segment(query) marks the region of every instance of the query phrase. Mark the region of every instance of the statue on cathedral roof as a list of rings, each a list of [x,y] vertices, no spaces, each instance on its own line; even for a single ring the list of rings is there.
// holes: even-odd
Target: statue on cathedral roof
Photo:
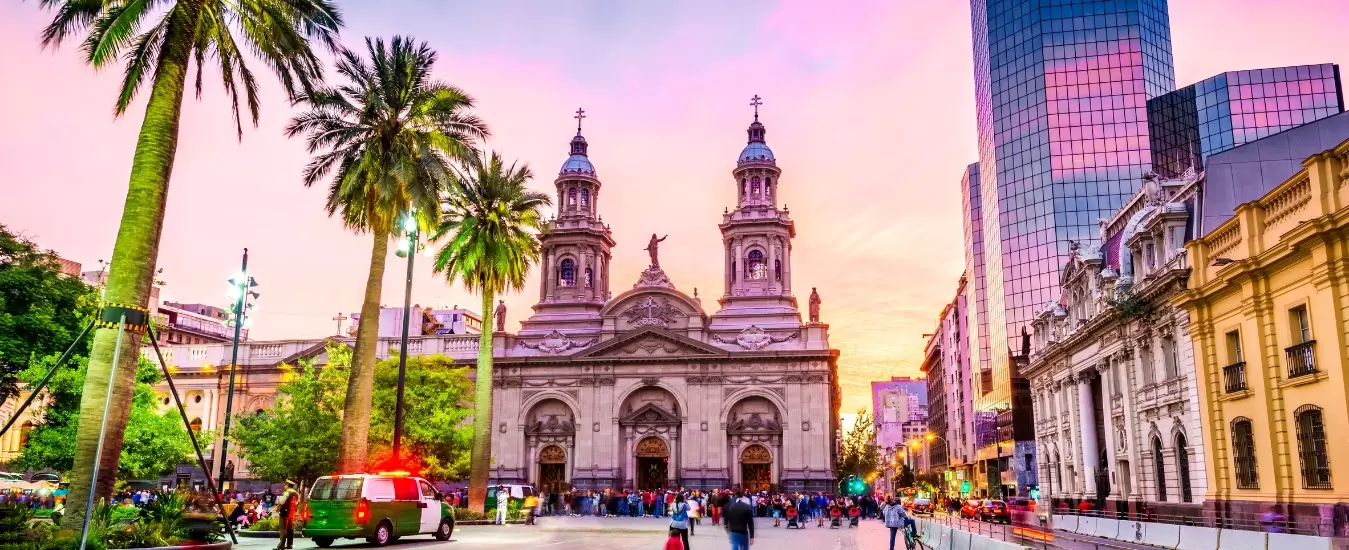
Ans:
[[[504,332],[505,321],[507,310],[503,300],[499,300],[498,304],[494,312],[495,330],[498,332]]]
[[[812,323],[816,323],[820,322],[820,309],[821,299],[815,287],[812,287],[812,291],[809,300],[809,321]]]
[[[648,246],[644,249],[649,252],[651,262],[650,267],[655,268],[659,268],[658,251],[659,243],[666,239],[668,235],[658,238],[654,232],[651,237]]]

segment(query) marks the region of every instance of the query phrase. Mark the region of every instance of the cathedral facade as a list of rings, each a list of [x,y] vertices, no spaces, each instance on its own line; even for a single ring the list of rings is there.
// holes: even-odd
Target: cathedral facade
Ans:
[[[737,207],[725,213],[721,225],[725,288],[714,309],[679,289],[660,265],[658,251],[664,238],[653,234],[646,242],[651,265],[643,272],[611,282],[610,259],[616,241],[600,218],[601,182],[580,129],[570,143],[570,154],[556,178],[558,213],[541,234],[542,252],[539,300],[518,334],[497,333],[491,477],[494,483],[531,483],[540,488],[573,487],[581,489],[728,488],[833,491],[840,391],[837,379],[837,353],[828,343],[828,325],[819,322],[819,296],[812,290],[804,323],[791,283],[794,224],[787,210],[776,205],[780,171],[765,139],[765,126],[758,121],[757,111],[727,186],[737,198]]]

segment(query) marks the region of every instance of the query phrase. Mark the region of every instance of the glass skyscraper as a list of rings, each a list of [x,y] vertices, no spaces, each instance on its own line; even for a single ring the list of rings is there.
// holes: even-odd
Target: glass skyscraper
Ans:
[[[1338,65],[1322,64],[1226,72],[1148,101],[1147,106],[1155,172],[1165,178],[1176,178],[1192,165],[1199,169],[1207,157],[1264,137],[1342,112],[1344,102]]]
[[[1020,352],[1020,331],[1056,294],[1058,269],[1067,258],[1070,241],[1090,241],[1098,238],[1098,219],[1108,218],[1132,196],[1152,163],[1146,101],[1172,91],[1174,82],[1167,0],[971,0],[979,151],[979,184],[981,196],[991,387],[976,398],[976,410],[996,416],[997,435],[976,434],[980,444],[993,440],[999,444],[979,448],[979,460],[1003,459],[1023,446],[1002,445],[1009,440],[1033,441],[1033,434],[1013,434],[1013,415],[1030,415],[1029,399],[1014,399],[1011,354]]]

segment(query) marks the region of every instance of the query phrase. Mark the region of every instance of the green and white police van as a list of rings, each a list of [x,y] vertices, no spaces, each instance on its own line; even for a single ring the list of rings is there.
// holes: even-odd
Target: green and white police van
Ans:
[[[431,534],[439,541],[451,539],[455,521],[452,508],[429,481],[401,473],[338,475],[319,478],[310,491],[303,517],[309,518],[302,532],[319,547],[326,548],[338,538],[362,538],[375,545],[384,546],[405,536]]]

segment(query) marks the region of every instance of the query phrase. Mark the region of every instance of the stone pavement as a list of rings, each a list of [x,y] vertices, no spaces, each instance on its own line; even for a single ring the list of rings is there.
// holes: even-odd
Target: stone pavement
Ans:
[[[426,535],[405,538],[390,546],[391,550],[531,549],[638,550],[662,550],[666,537],[668,519],[652,518],[542,518],[541,524],[534,526],[515,525],[501,526],[461,526],[456,529],[451,541],[441,543]],[[803,529],[772,528],[772,519],[758,518],[756,522],[756,540],[752,550],[888,550],[888,532],[878,520],[865,520],[856,528],[817,528],[813,524]],[[710,525],[710,520],[704,519],[691,538],[689,550],[729,550],[729,543],[724,529]],[[275,546],[275,539],[245,539],[236,548],[243,550],[267,550]],[[362,540],[339,540],[333,545],[334,549],[371,548]],[[309,550],[316,547],[309,539],[296,538],[295,550]]]

